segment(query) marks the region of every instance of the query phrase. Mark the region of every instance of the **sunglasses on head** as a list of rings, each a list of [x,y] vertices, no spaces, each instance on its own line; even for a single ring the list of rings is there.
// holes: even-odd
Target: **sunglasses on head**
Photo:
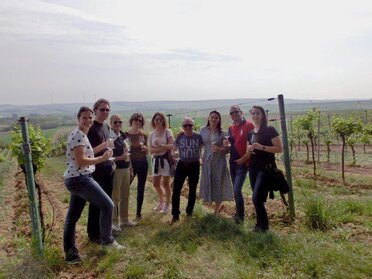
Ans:
[[[192,127],[193,127],[193,124],[185,124],[184,123],[183,128]]]
[[[104,111],[109,112],[110,110],[111,109],[104,108],[99,108],[98,110],[102,112],[106,112]]]
[[[230,112],[230,115],[239,114],[241,112],[239,111],[234,111]]]
[[[118,124],[122,124],[124,122],[122,121],[113,121],[113,124],[116,124],[114,125]]]

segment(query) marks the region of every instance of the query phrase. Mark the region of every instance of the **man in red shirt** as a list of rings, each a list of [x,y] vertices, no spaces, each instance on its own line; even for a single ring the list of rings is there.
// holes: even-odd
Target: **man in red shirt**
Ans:
[[[248,162],[241,159],[242,156],[246,153],[247,141],[248,132],[254,128],[252,123],[244,119],[242,111],[238,105],[233,105],[230,109],[230,114],[233,124],[229,128],[229,141],[231,142],[230,153],[230,174],[232,179],[234,191],[234,197],[236,205],[235,221],[238,223],[243,223],[245,215],[244,200],[242,193],[242,188],[247,174],[248,168]]]

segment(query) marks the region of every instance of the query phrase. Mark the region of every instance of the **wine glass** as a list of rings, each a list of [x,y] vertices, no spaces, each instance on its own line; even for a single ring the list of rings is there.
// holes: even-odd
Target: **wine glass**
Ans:
[[[215,133],[211,132],[210,135],[211,147],[213,152],[215,152],[215,148],[214,148],[217,142],[217,133]]]
[[[107,148],[113,150],[111,149],[115,149],[115,143],[114,143],[116,139],[119,136],[117,135],[116,135],[115,131],[110,128],[108,141],[107,142]],[[111,161],[115,160],[115,156],[114,158],[113,155],[107,159]]]
[[[231,146],[230,141],[230,130],[228,129],[224,135],[224,139],[225,138],[223,142],[224,147],[229,147]]]
[[[144,144],[145,143],[145,139],[143,135],[140,135],[138,139],[141,146],[141,148]]]
[[[109,136],[108,146],[107,147],[111,149],[115,149],[115,145],[114,143],[118,136],[113,129],[110,129]]]
[[[141,151],[143,151],[143,147],[145,143],[145,137],[142,135],[140,135],[138,139],[140,145]]]
[[[130,153],[131,143],[131,141],[129,137],[126,137],[124,140],[125,147],[128,153]]]

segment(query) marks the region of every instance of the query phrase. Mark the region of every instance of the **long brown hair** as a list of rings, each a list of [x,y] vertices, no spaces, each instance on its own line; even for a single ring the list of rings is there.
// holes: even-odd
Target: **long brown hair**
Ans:
[[[162,120],[163,124],[162,122],[163,129],[164,127],[165,129],[169,126],[167,126],[167,122],[164,114],[160,112],[155,112],[153,118],[152,116],[151,124],[153,129],[155,129],[156,125],[155,124],[155,120],[156,116],[160,116],[161,117],[163,121]]]
[[[268,123],[266,113],[263,107],[255,105],[254,105],[251,110],[251,113],[253,109],[256,109],[260,111],[262,116],[261,127],[265,127],[266,128]]]
[[[219,117],[219,121],[217,125],[217,129],[219,134],[221,133],[222,129],[221,125],[221,121],[222,121],[220,112],[216,111],[218,110],[214,110],[212,111],[211,111],[208,117],[207,127],[208,127],[209,129],[210,125],[209,119],[212,114],[217,114]]]
[[[140,123],[140,127],[142,130],[143,126],[144,128],[145,120],[142,114],[142,113],[133,113],[129,120],[129,125],[132,126],[133,121],[136,120],[142,119],[143,120],[139,121]]]
[[[260,142],[262,137],[263,137],[263,132],[267,126],[267,118],[265,110],[264,111],[263,107],[255,105],[255,106],[252,107],[251,112],[252,114],[252,110],[255,109],[259,110],[262,116],[262,118],[260,128],[257,132],[257,142]]]

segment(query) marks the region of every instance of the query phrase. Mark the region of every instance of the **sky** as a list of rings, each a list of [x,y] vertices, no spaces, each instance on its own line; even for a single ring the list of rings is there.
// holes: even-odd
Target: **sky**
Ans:
[[[283,93],[285,98],[310,100],[325,99],[372,99],[372,1],[316,0],[309,1],[245,0],[130,0],[49,0],[45,1],[29,0],[0,0],[0,104],[26,105],[30,104],[91,103],[101,97],[114,101],[196,100],[242,98],[268,98]]]

